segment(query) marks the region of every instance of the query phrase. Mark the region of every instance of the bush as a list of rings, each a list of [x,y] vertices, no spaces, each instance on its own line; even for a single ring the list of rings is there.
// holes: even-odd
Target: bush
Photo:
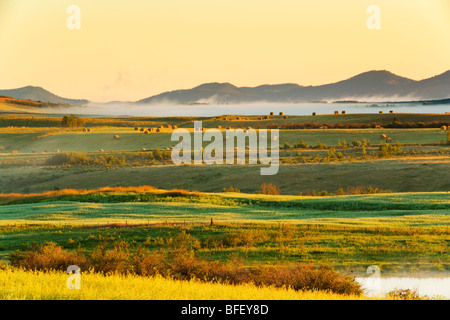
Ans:
[[[65,153],[60,153],[56,154],[47,160],[46,163],[48,165],[83,165],[90,164],[94,162],[92,158],[87,156],[86,154],[78,152],[63,152]]]
[[[296,144],[295,147],[296,148],[308,148],[308,144],[307,143],[303,141],[303,139],[299,142],[301,143]]]
[[[83,119],[81,119],[74,115],[69,115],[71,116],[65,116],[62,118],[61,125],[63,127],[80,127],[84,126],[85,122],[85,120]]]
[[[275,185],[271,183],[263,183],[260,187],[258,193],[268,195],[277,195],[281,194],[281,190],[280,190],[279,186]]]
[[[186,246],[178,246],[166,253],[161,251],[152,252],[139,246],[133,253],[128,247],[127,243],[121,241],[114,243],[112,248],[108,249],[106,244],[99,245],[86,256],[81,250],[71,253],[52,243],[48,243],[24,252],[16,252],[11,255],[11,266],[34,270],[66,270],[69,265],[77,265],[83,270],[89,270],[106,274],[110,273],[133,274],[144,276],[153,276],[157,274],[175,279],[189,280],[193,278],[205,281],[235,284],[252,283],[262,286],[289,287],[295,290],[325,290],[340,294],[363,294],[360,285],[350,276],[346,276],[334,271],[330,266],[321,266],[317,268],[311,264],[260,266],[246,268],[240,260],[233,258],[226,263],[201,259],[193,250],[186,249]],[[257,230],[251,231],[250,238],[261,237]],[[186,240],[186,233],[180,237]]]
[[[223,188],[223,192],[238,193],[242,192],[238,189],[231,186],[228,188]]]
[[[11,254],[11,265],[21,267],[32,270],[67,270],[67,267],[71,265],[76,265],[83,269],[86,263],[86,259],[81,251],[71,253],[64,250],[53,242],[49,242],[39,246],[34,245],[30,251],[23,252],[17,251]]]
[[[397,289],[390,291],[387,295],[387,297],[391,299],[408,300],[425,300],[429,299],[425,296],[421,297],[416,290],[415,288],[414,290],[408,289]]]

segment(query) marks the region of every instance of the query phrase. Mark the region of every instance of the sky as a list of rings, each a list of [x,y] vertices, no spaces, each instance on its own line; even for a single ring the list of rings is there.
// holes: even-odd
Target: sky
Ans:
[[[386,70],[418,81],[450,70],[450,0],[313,0],[137,0],[129,1],[107,0],[0,0],[0,89],[11,89],[29,85],[40,86],[60,96],[102,102],[119,100],[124,101],[135,101],[166,91],[191,88],[206,82],[228,82],[238,86],[255,86],[263,84],[296,83],[302,85],[319,85],[339,81],[369,70]],[[74,16],[66,9],[75,4],[80,10],[80,28],[70,29],[66,22]],[[373,20],[375,13],[366,11],[371,4],[379,7],[379,20]],[[369,29],[367,20],[379,22],[379,29]]]

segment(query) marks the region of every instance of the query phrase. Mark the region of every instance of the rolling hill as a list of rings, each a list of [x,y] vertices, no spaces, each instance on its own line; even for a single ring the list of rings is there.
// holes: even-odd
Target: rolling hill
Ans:
[[[83,105],[87,104],[90,101],[82,99],[71,99],[63,98],[52,93],[40,87],[30,86],[20,88],[4,90],[0,90],[0,95],[7,96],[18,99],[25,100],[31,100],[41,102],[46,102],[58,104]]]
[[[229,83],[209,83],[198,86],[191,89],[166,92],[138,101],[138,103],[162,103],[166,102],[191,104],[204,102],[227,103],[264,102],[283,102],[288,103],[327,100],[357,99],[361,100],[375,98],[390,100],[419,100],[442,99],[450,97],[450,71],[434,77],[418,81],[396,75],[388,71],[369,71],[339,82],[317,86],[303,86],[291,83],[272,85],[263,85],[255,87],[237,87]]]
[[[316,86],[304,86],[293,83],[277,84],[272,85],[266,84],[254,87],[238,87],[230,83],[221,83],[215,82],[202,84],[190,89],[175,90],[159,94],[137,101],[136,104],[208,104],[217,103],[221,104],[234,103],[269,102],[289,103],[318,101],[353,100],[363,101],[373,99],[388,101],[420,101],[445,99],[450,97],[450,70],[436,76],[418,81],[399,76],[385,70],[365,72],[345,80],[333,83]],[[6,90],[0,90],[0,94],[18,99],[39,101],[59,104],[86,105],[90,101],[83,99],[69,99],[58,96],[40,87],[27,86],[22,88]]]

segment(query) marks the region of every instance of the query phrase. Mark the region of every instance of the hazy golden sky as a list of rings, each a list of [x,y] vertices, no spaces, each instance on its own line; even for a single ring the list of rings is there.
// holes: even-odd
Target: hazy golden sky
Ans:
[[[450,0],[248,0],[135,0],[129,1],[107,0],[0,0],[0,89],[7,89],[30,85],[41,86],[61,96],[72,98],[85,98],[93,101],[136,100],[166,91],[193,87],[206,82],[229,82],[240,87],[292,82],[304,85],[315,85],[339,81],[365,71],[386,69],[397,74],[419,80],[450,70]],[[366,11],[369,5],[378,5],[381,11],[381,30],[369,30],[365,23],[370,15]],[[81,10],[81,30],[70,30],[65,23],[70,15],[66,11],[70,5],[77,5]]]

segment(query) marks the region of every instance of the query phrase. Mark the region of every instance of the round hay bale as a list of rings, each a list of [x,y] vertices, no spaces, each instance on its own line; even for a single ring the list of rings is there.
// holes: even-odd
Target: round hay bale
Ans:
[[[141,148],[141,151],[146,151],[146,148]]]
[[[346,111],[344,109],[342,112],[341,110],[341,114],[346,114]]]
[[[386,139],[387,136],[384,134],[383,133],[380,137],[380,139]]]
[[[83,132],[87,132],[87,129],[85,128],[83,128]]]
[[[289,117],[286,115],[285,114],[283,118],[286,119]]]
[[[279,112],[279,115],[282,116],[283,116],[284,113],[283,112]]]
[[[139,129],[140,128],[136,126],[135,125],[134,130],[138,131]]]
[[[395,112],[392,110],[390,110],[389,113],[392,114]]]
[[[119,139],[119,135],[114,135],[113,139]]]
[[[157,127],[156,132],[160,132],[161,130],[162,129],[158,128]]]
[[[388,142],[392,142],[392,138],[387,138],[386,141]]]
[[[312,115],[315,116],[316,116],[316,112],[313,112]]]
[[[100,149],[97,151],[103,153],[105,151],[102,149]]]
[[[334,111],[334,114],[337,115],[339,114],[339,111]]]
[[[274,112],[270,112],[270,115],[274,115]]]
[[[441,130],[443,130],[443,131],[447,130],[447,127],[444,125],[445,126],[441,126]]]
[[[178,128],[177,125],[173,125],[172,127],[173,129],[177,129]]]
[[[144,131],[144,128],[142,128],[138,129],[142,132]]]
[[[383,114],[383,111],[379,111],[379,114]]]
[[[147,130],[145,130],[144,133],[145,134],[147,135],[151,133]]]

